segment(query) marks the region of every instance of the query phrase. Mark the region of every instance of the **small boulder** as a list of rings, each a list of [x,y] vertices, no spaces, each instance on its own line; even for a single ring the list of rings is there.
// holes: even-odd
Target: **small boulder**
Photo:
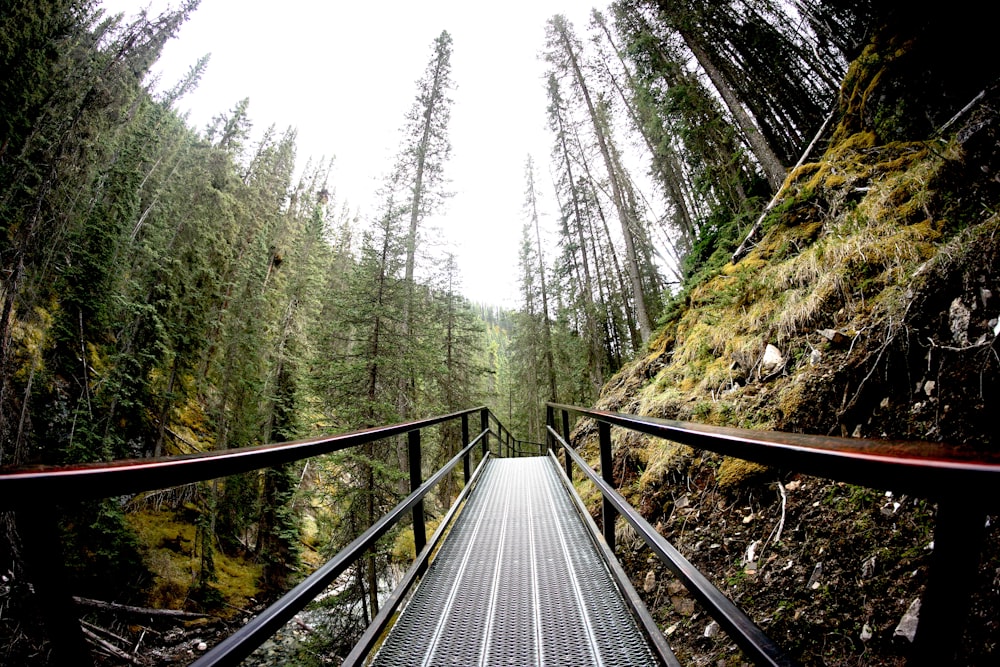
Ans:
[[[677,613],[683,616],[691,616],[695,611],[695,602],[689,598],[683,597],[671,597],[671,603]]]
[[[644,592],[650,593],[655,590],[657,583],[656,575],[654,571],[650,569],[645,577],[643,587]]]
[[[894,638],[901,638],[906,640],[911,644],[914,640],[919,620],[920,604],[922,603],[918,597],[911,604],[895,629],[893,635]]]
[[[783,366],[786,361],[778,348],[771,344],[767,344],[760,366],[761,373],[766,375],[774,372]]]
[[[950,305],[948,314],[949,318],[949,327],[951,331],[954,342],[960,345],[968,345],[969,342],[968,335],[971,313],[959,297],[954,299]]]
[[[851,337],[840,331],[835,329],[822,329],[817,331],[817,333],[827,340],[833,345],[837,347],[845,346],[851,342]]]

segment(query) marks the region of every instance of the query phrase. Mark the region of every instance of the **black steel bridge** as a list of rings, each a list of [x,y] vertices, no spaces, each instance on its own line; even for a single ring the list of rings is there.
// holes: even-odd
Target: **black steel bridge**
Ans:
[[[195,667],[237,665],[316,598],[398,522],[411,521],[417,556],[343,665],[496,665],[627,666],[680,665],[615,556],[615,520],[620,514],[755,665],[786,666],[798,664],[632,508],[616,490],[612,472],[611,427],[628,429],[698,448],[824,478],[915,495],[938,503],[934,548],[910,665],[952,665],[961,639],[984,537],[987,511],[996,508],[1000,459],[969,455],[935,443],[862,440],[721,428],[549,403],[546,444],[518,441],[487,408],[476,408],[442,416],[329,437],[191,455],[63,467],[27,467],[0,471],[0,511],[14,511],[34,589],[45,610],[55,661],[68,665],[93,664],[64,575],[55,503],[125,495],[197,482],[289,463],[392,437],[407,438],[411,494],[347,547],[243,627],[195,660]],[[461,420],[462,451],[424,480],[420,434],[428,428],[454,420]],[[461,464],[464,488],[429,540],[425,530],[423,496]],[[596,421],[600,445],[599,474],[569,444],[571,415]],[[600,529],[573,489],[573,473],[589,477],[603,496]],[[478,421],[474,435],[469,421]]]

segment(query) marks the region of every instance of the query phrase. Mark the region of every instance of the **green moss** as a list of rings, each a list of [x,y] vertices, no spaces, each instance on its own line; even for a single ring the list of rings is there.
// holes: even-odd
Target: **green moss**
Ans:
[[[408,528],[399,531],[393,543],[391,554],[392,560],[397,563],[407,564],[412,562],[416,556],[414,537],[412,529]],[[440,518],[425,520],[425,528],[426,536],[428,540],[440,524]]]
[[[716,477],[720,490],[730,491],[758,480],[770,472],[768,467],[756,463],[731,457],[724,457],[716,473]]]
[[[684,471],[694,457],[694,450],[688,446],[656,439],[650,439],[646,454],[648,464],[639,478],[639,489],[643,496],[656,492],[665,486],[671,473]]]
[[[214,554],[216,581],[198,592],[193,587],[200,567],[194,547],[196,526],[185,521],[175,512],[146,510],[127,515],[128,522],[138,536],[145,565],[153,575],[153,581],[147,593],[148,603],[151,607],[181,609],[189,598],[196,599],[219,610],[224,615],[233,615],[238,609],[250,607],[251,599],[261,594],[258,585],[261,573],[261,566],[243,558],[231,556],[218,551]]]

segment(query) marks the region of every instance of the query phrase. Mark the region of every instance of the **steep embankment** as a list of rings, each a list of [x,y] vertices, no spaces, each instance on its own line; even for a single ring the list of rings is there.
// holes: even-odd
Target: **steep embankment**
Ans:
[[[989,73],[981,83],[965,79],[948,88],[946,63],[930,68],[928,36],[883,33],[852,66],[844,85],[835,128],[820,159],[791,171],[752,251],[735,263],[720,255],[673,305],[647,355],[628,366],[604,388],[599,409],[734,426],[859,437],[937,440],[974,448],[996,448],[996,430],[989,413],[1000,391],[998,341],[1000,309],[1000,218],[997,213],[1000,97]],[[616,475],[624,494],[684,553],[776,639],[808,665],[902,665],[910,644],[895,629],[925,585],[936,509],[924,500],[892,494],[892,479],[882,489],[864,489],[764,468],[614,429]],[[739,652],[664,570],[620,530],[636,582],[685,664],[742,664]],[[962,664],[989,664],[997,656],[998,626],[991,610],[1000,608],[997,529],[991,528]],[[583,422],[574,435],[577,444],[594,452],[597,430]],[[986,93],[961,113],[955,113],[985,87]]]

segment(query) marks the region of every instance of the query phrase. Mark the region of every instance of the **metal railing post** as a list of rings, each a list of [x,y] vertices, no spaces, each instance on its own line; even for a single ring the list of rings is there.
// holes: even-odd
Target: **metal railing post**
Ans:
[[[408,432],[408,444],[410,487],[411,493],[419,488],[422,483],[421,460],[421,437],[419,429]],[[415,553],[419,554],[426,544],[426,533],[424,519],[424,509],[423,500],[419,500],[412,509]]]
[[[481,432],[485,431],[487,433],[483,436],[482,443],[482,454],[484,458],[489,450],[489,437],[488,433],[489,425],[489,412],[488,408],[483,408],[480,413],[481,419]]]
[[[62,545],[59,536],[59,525],[53,507],[33,507],[29,509],[18,510],[16,514],[16,525],[24,546],[24,562],[34,590],[38,597],[52,652],[51,665],[94,665],[91,653],[86,643],[70,592],[62,556]]]
[[[462,448],[464,449],[469,442],[469,432],[468,413],[461,415],[461,436]],[[470,460],[471,452],[468,452],[463,458],[463,478],[466,485],[469,483],[471,476]]]
[[[570,437],[569,414],[567,410],[562,410],[562,423],[563,437],[567,445],[567,447],[570,446]],[[572,481],[572,461],[568,451],[564,451],[565,465],[566,476]]]
[[[614,487],[611,434],[611,425],[601,420],[598,424],[600,451],[601,476],[610,486]],[[613,553],[615,549],[615,529],[616,511],[609,498],[602,494],[603,501],[602,514],[603,532],[605,540]]]
[[[928,582],[920,604],[919,619],[912,654],[906,665],[910,667],[956,664],[956,655],[961,642],[971,603],[971,595],[975,587],[981,552],[986,532],[986,511],[975,503],[952,497],[940,500],[938,504]]]
[[[554,408],[550,405],[546,405],[546,426],[554,428],[555,427],[554,414]],[[555,441],[552,435],[551,435],[546,428],[545,434],[546,436],[545,443],[549,449],[555,450]]]

